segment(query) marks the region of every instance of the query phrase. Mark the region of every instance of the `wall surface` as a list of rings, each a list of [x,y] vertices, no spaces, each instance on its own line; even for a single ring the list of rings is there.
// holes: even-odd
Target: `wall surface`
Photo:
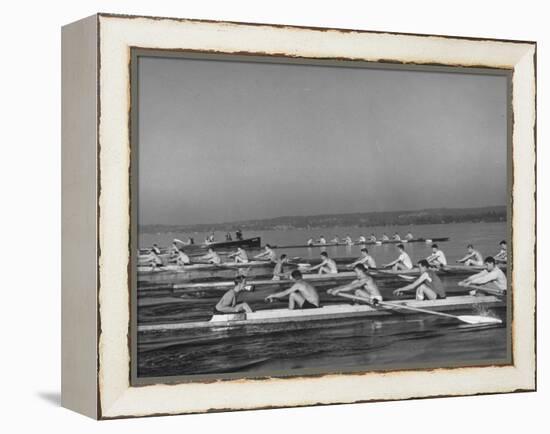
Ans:
[[[549,279],[541,274],[538,278],[538,340],[539,392],[534,393],[322,407],[114,421],[97,423],[60,407],[60,240],[61,236],[60,155],[60,120],[61,26],[99,11],[119,13],[318,26],[529,40],[538,40],[538,70],[539,246],[548,244],[548,228],[542,222],[550,220],[548,186],[548,135],[544,120],[549,118],[548,59],[550,55],[550,37],[547,22],[548,12],[542,2],[526,0],[522,2],[472,1],[453,2],[446,5],[435,1],[353,2],[349,1],[300,3],[293,1],[248,2],[196,1],[183,2],[134,0],[129,1],[84,0],[79,2],[4,2],[4,23],[0,30],[4,42],[0,85],[2,92],[2,156],[0,163],[2,194],[2,263],[6,271],[2,280],[3,297],[1,321],[3,337],[0,366],[3,377],[4,412],[0,427],[8,433],[53,426],[67,432],[169,432],[183,429],[187,432],[290,432],[302,429],[331,432],[353,424],[367,430],[415,433],[448,432],[520,432],[528,427],[534,432],[543,432],[547,423],[546,409],[550,398],[550,381],[544,367],[550,364],[548,344],[550,321],[545,313],[550,308]],[[539,269],[550,258],[539,248]]]

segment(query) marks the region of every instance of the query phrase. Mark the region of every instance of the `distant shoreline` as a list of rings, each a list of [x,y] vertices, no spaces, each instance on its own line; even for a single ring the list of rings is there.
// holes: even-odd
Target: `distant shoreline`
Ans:
[[[334,214],[307,216],[285,216],[267,219],[259,219],[243,221],[208,224],[174,225],[140,225],[138,229],[140,233],[193,232],[226,231],[234,231],[239,228],[243,231],[307,229],[320,229],[338,226],[355,226],[359,227],[425,225],[430,224],[472,223],[491,222],[507,222],[507,211],[506,206],[490,206],[492,207],[468,208],[442,208],[406,211]]]

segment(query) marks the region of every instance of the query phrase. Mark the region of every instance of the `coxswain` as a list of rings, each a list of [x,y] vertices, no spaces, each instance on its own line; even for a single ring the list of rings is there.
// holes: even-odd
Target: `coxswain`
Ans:
[[[498,262],[505,263],[507,262],[507,243],[504,239],[499,243],[500,247],[500,251],[494,256],[495,261],[498,263]]]

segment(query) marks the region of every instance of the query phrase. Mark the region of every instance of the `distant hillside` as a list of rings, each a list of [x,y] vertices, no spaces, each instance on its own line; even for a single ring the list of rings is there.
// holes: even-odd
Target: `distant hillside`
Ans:
[[[261,219],[233,222],[226,222],[211,224],[177,225],[145,225],[138,227],[141,233],[182,232],[231,231],[240,228],[244,231],[265,230],[276,229],[274,230],[296,229],[301,228],[306,229],[325,228],[339,226],[355,226],[360,227],[406,225],[440,224],[466,222],[492,222],[507,221],[506,206],[493,206],[478,208],[444,208],[407,211],[374,212],[362,213],[334,214],[308,216],[285,216],[268,219]]]

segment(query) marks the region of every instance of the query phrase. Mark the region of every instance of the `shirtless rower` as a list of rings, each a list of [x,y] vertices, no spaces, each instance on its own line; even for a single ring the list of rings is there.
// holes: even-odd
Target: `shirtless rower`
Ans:
[[[325,245],[327,244],[326,237],[325,239],[324,235],[321,235],[318,241],[318,244]]]
[[[399,252],[399,255],[397,259],[387,264],[383,265],[383,268],[392,267],[393,271],[406,270],[412,270],[413,266],[412,262],[409,256],[405,251],[405,248],[403,244],[399,244],[396,246]]]
[[[376,242],[377,240],[377,239],[374,233],[372,233],[369,238],[369,241],[372,242]]]
[[[401,288],[399,288],[393,292],[394,295],[399,296],[405,292],[416,291],[416,300],[423,300],[425,299],[434,300],[438,298],[442,299],[446,297],[445,289],[439,277],[433,269],[431,269],[427,260],[423,259],[418,262],[418,267],[420,271],[420,276],[413,282]]]
[[[339,240],[338,236],[335,236],[331,241],[331,243],[335,244],[339,244]]]
[[[347,234],[343,241],[344,241],[345,244],[349,246],[353,245],[353,241],[349,234]]]
[[[507,291],[507,278],[503,271],[496,266],[496,260],[490,256],[485,258],[484,262],[486,269],[465,279],[458,283],[459,286],[467,287],[473,285],[483,288],[487,288],[488,290]],[[474,296],[477,292],[476,288],[469,293]]]
[[[412,233],[410,232],[408,232],[405,237],[405,239],[409,241],[413,239],[414,239],[414,237]]]
[[[236,252],[228,256],[231,258],[233,258],[236,263],[248,263],[249,259],[247,253],[242,247],[238,247]]]
[[[249,313],[253,312],[249,305],[245,302],[237,303],[238,295],[245,287],[245,280],[241,275],[234,280],[235,287],[227,291],[217,303],[214,309],[215,313],[223,313],[221,314],[244,312]]]
[[[161,253],[159,246],[155,243],[152,247],[151,250],[158,255],[162,254]]]
[[[383,233],[382,237],[382,241],[388,241],[390,240],[387,234],[385,233]]]
[[[467,254],[462,258],[456,261],[459,263],[462,263],[467,266],[483,266],[484,262],[483,263],[483,258],[481,254],[478,250],[475,250],[473,245],[469,244],[467,247]]]
[[[318,269],[318,274],[337,274],[338,272],[337,264],[333,259],[329,258],[327,252],[320,252],[321,259],[321,263],[308,269],[307,272],[311,272]]]
[[[372,268],[376,268],[376,264],[374,259],[370,254],[369,256],[368,249],[366,248],[362,248],[361,251],[361,256],[355,261],[347,266],[347,268],[353,269],[356,265],[361,264],[367,268],[367,269]]]
[[[401,241],[401,239],[400,235],[396,232],[395,232],[392,238],[395,241]]]
[[[291,287],[286,290],[270,295],[265,298],[265,302],[270,302],[276,299],[284,298],[288,296],[289,300],[288,308],[292,310],[297,308],[301,309],[320,308],[320,303],[319,296],[316,289],[309,283],[303,280],[302,273],[298,270],[292,270],[291,277],[295,282]]]
[[[308,238],[307,244],[308,246],[312,246],[314,243],[314,241],[311,237],[309,240]]]
[[[222,263],[220,256],[211,248],[209,248],[207,254],[200,257],[199,260],[201,261],[205,261],[211,264],[215,264],[218,265]]]
[[[366,242],[367,241],[365,236],[361,235],[360,235],[358,239],[355,241],[359,244],[365,244]]]
[[[384,301],[377,286],[372,277],[367,274],[367,271],[363,264],[358,263],[354,267],[354,272],[356,273],[357,279],[348,284],[333,289],[329,289],[326,293],[333,295],[337,295],[342,292],[347,292],[355,290],[354,294],[359,297],[363,297],[369,299],[374,304],[380,301]]]
[[[286,254],[282,254],[276,262],[275,265],[273,272],[273,276],[272,280],[276,281],[281,280],[281,278],[287,277],[284,271],[284,265],[289,262]]]
[[[147,265],[151,265],[151,270],[155,270],[157,267],[161,267],[164,265],[159,252],[161,251],[157,248],[153,247],[149,253],[146,257],[143,262]]]
[[[189,256],[182,250],[178,250],[176,257],[176,263],[178,266],[182,266],[191,264],[191,262]]]
[[[439,267],[446,266],[447,264],[446,256],[442,250],[440,250],[437,244],[432,244],[432,254],[426,258],[426,259],[431,266]]]
[[[266,244],[263,252],[253,257],[256,259],[263,260],[268,260],[272,262],[276,262],[277,258],[276,252],[274,251],[270,245],[271,244]]]
[[[497,263],[499,262],[506,263],[507,261],[507,244],[505,240],[503,240],[499,243],[500,247],[500,251],[494,257],[494,258]]]

